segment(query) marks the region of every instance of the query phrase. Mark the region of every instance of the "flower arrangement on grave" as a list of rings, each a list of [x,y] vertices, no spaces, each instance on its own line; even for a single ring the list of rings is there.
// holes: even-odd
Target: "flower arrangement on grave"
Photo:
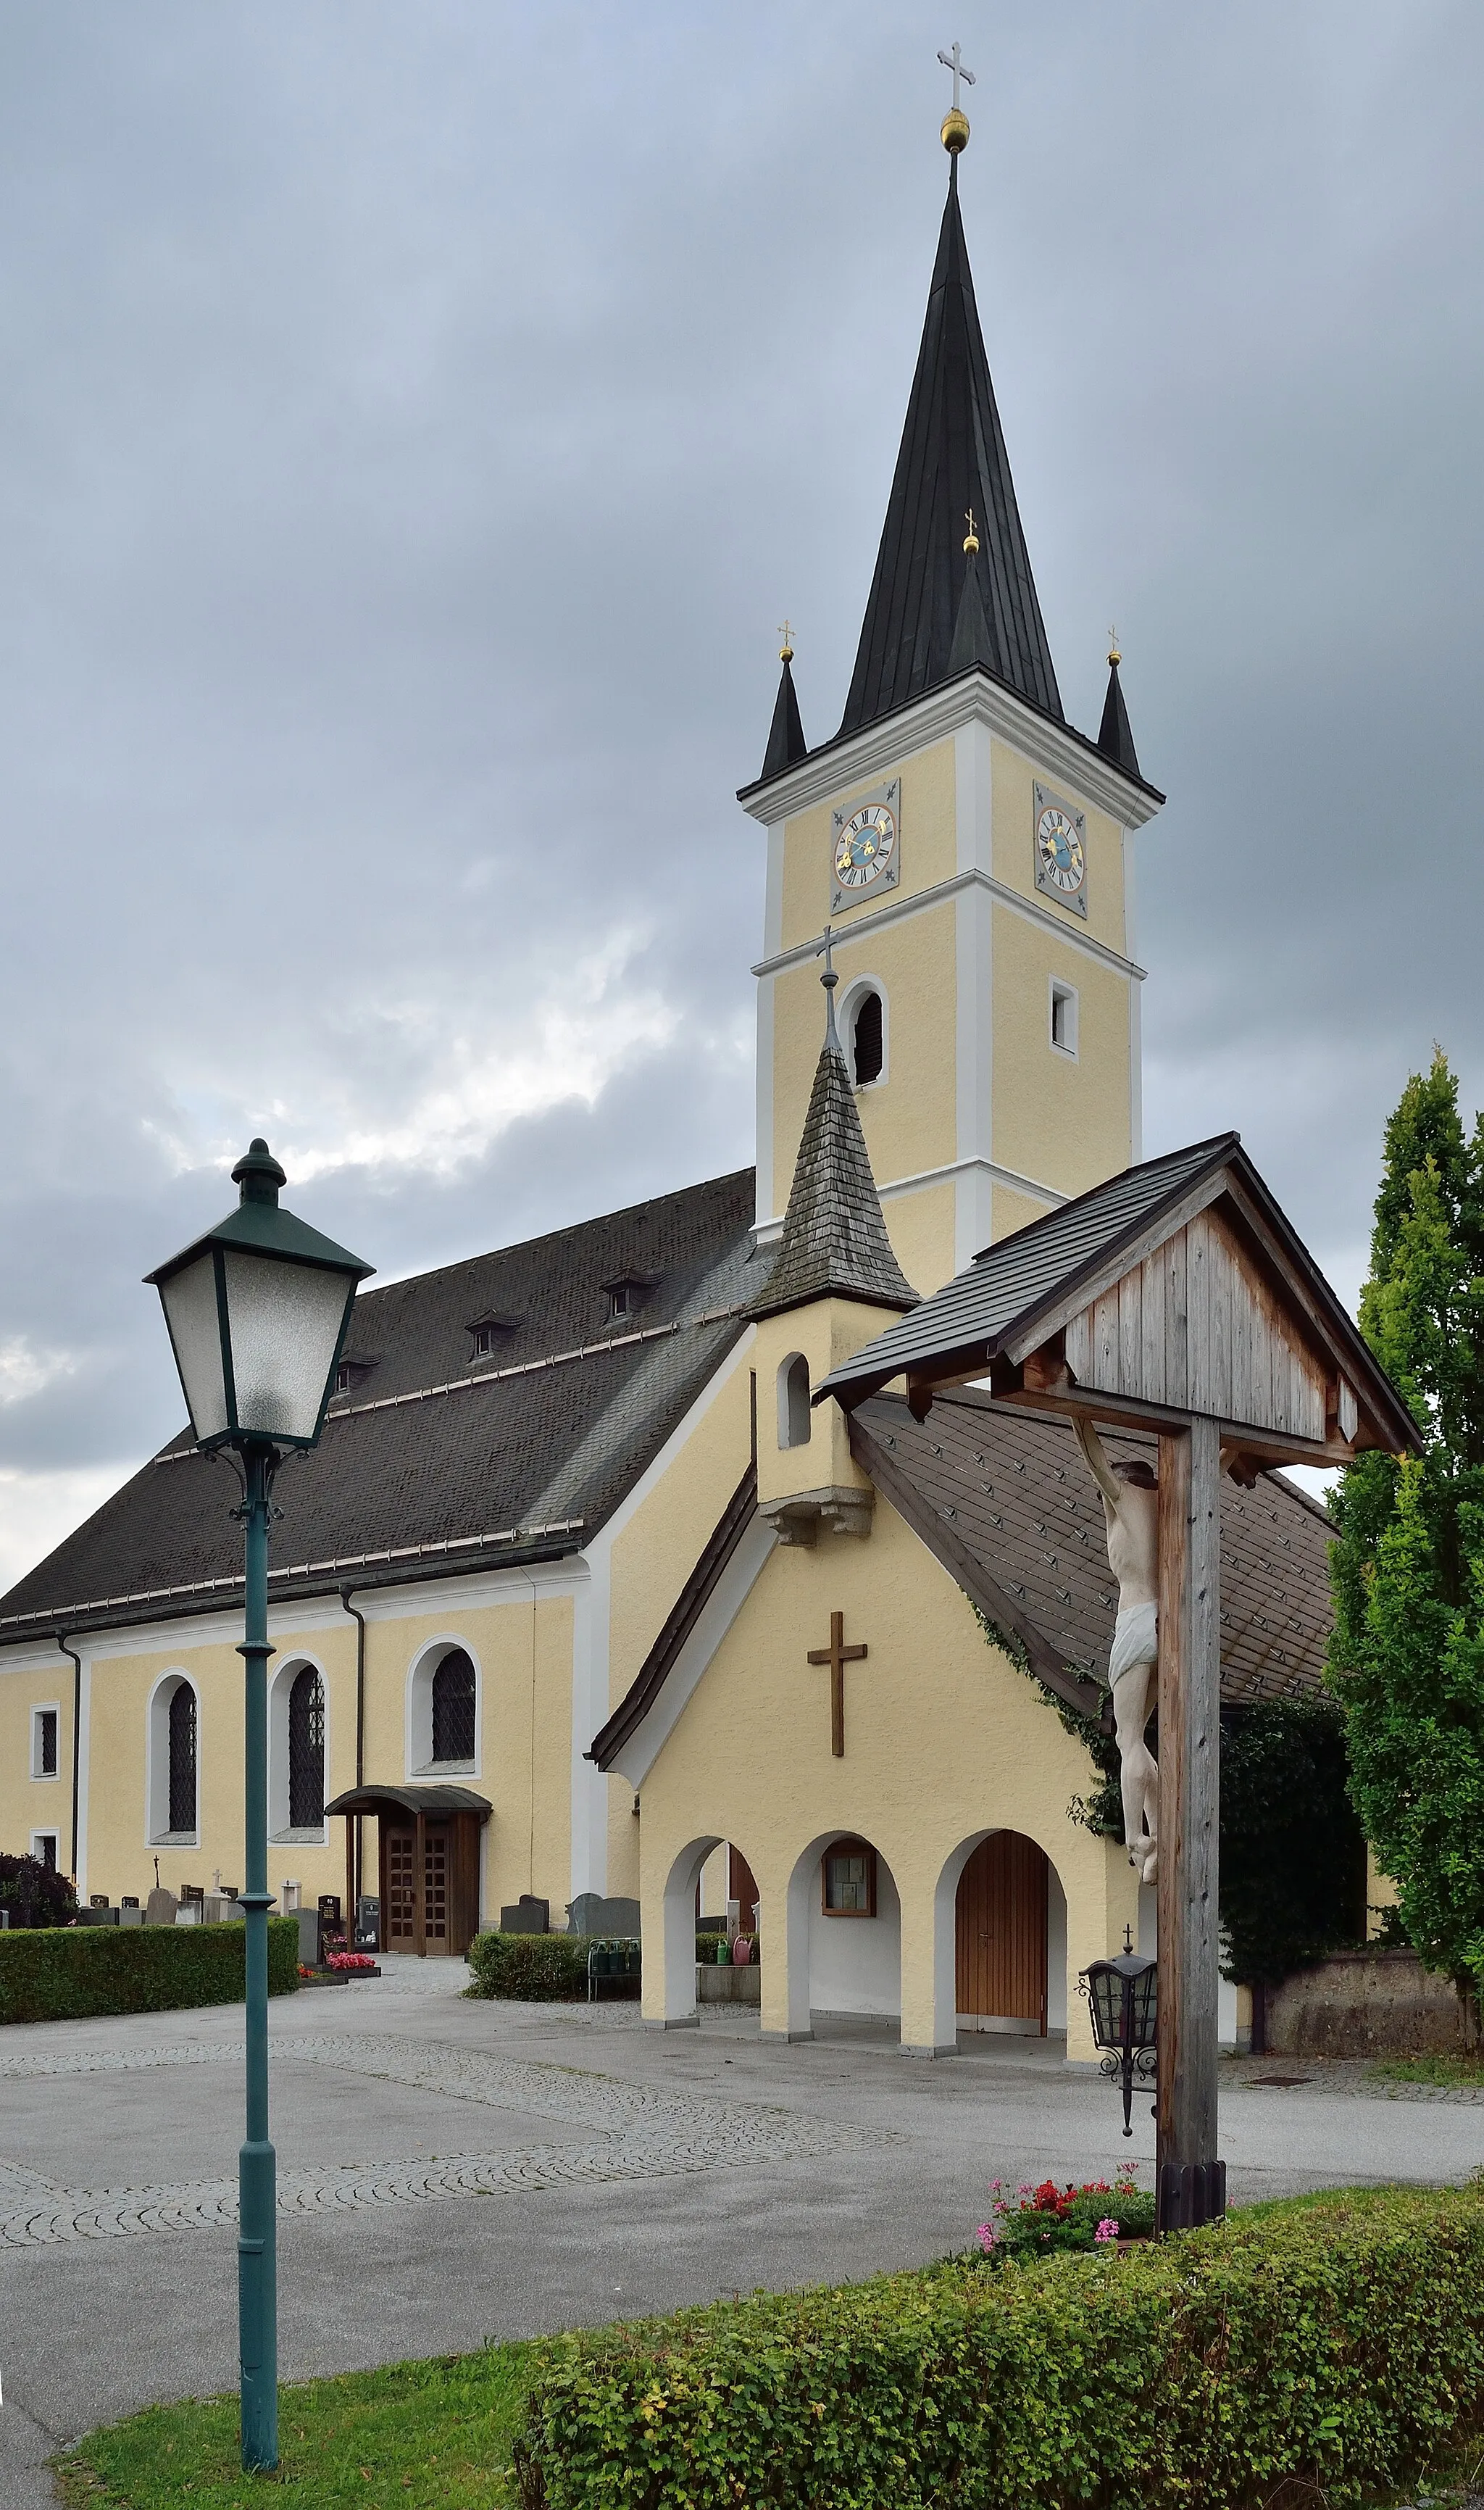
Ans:
[[[372,1956],[361,1953],[346,1951],[336,1951],[326,1954],[325,1966],[331,1970],[350,1972],[363,1972],[375,1970],[377,1965]]]
[[[1022,2184],[1016,2190],[1013,2204],[1002,2181],[991,2183],[989,2218],[976,2232],[980,2253],[993,2265],[1012,2257],[1024,2261],[1051,2254],[1107,2249],[1127,2241],[1151,2238],[1155,2225],[1155,2199],[1124,2173],[1114,2182]]]

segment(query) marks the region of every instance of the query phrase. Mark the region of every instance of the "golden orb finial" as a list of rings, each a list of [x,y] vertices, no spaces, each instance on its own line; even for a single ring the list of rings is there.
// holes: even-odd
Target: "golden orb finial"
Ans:
[[[794,655],[790,623],[786,619],[778,629],[782,641],[780,651],[780,659],[783,664],[791,663]]]
[[[971,508],[967,511],[965,518],[968,525],[968,529],[963,545],[965,555],[978,554],[980,545],[976,531],[973,512]]]

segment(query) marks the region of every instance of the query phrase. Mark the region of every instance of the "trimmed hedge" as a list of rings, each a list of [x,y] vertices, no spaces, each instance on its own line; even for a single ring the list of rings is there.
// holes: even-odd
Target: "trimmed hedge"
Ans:
[[[942,2505],[942,2510],[1151,2509],[1226,2510],[1262,2501],[1286,2478],[1322,2489],[1329,2503],[1352,2503],[1369,2485],[1401,2486],[1427,2467],[1484,2408],[1484,2184],[1458,2191],[1362,2191],[1267,2211],[1127,2253],[992,2266],[968,2259],[851,2286],[771,2296],[553,2340],[515,2453],[526,2510],[724,2510],[749,2505]]]
[[[489,1930],[475,1937],[467,1956],[475,1979],[470,1993],[480,1997],[537,2001],[583,2000],[588,1996],[588,1958],[595,1944],[611,1942],[613,1938],[559,1934],[523,1934]]]
[[[246,1926],[227,1923],[208,1926],[75,1927],[0,1931],[0,2025],[165,2010],[244,2001]],[[298,1920],[269,1918],[269,1994],[283,1994],[298,1987]]]

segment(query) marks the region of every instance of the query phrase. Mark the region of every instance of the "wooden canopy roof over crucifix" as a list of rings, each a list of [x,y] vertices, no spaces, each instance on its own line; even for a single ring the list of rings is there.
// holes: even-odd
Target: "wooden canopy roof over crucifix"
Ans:
[[[896,1377],[904,1378],[909,1407],[922,1419],[936,1391],[976,1380],[1000,1399],[1158,1431],[1204,1416],[1219,1423],[1222,1448],[1244,1479],[1257,1466],[1287,1463],[1341,1465],[1367,1448],[1401,1454],[1421,1444],[1414,1420],[1232,1131],[1126,1171],[979,1254],[972,1265],[835,1370],[818,1389],[850,1410]]]

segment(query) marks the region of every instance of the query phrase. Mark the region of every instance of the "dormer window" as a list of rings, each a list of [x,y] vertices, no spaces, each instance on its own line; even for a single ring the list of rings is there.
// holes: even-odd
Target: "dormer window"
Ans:
[[[467,1328],[471,1336],[471,1357],[476,1360],[486,1359],[497,1355],[513,1334],[516,1332],[524,1321],[522,1317],[508,1312],[488,1311],[471,1320]]]
[[[612,1275],[600,1285],[607,1302],[607,1322],[628,1322],[646,1301],[661,1275],[633,1271]]]
[[[337,1364],[333,1387],[334,1395],[343,1395],[354,1391],[371,1373],[377,1363],[374,1358],[346,1353]]]

